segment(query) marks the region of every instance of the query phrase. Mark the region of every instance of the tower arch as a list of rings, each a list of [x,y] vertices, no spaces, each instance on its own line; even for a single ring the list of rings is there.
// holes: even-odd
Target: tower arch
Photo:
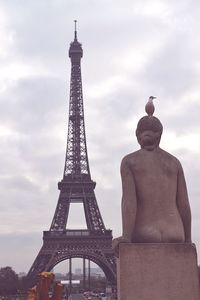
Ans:
[[[80,253],[69,255],[69,253],[63,254],[62,256],[58,256],[55,260],[54,265],[49,266],[48,272],[49,271],[50,271],[56,267],[56,266],[62,262],[70,259],[79,258],[85,259],[89,260],[94,263],[103,271],[107,281],[113,284],[115,284],[116,279],[115,277],[115,273],[112,272],[114,271],[110,268],[110,264],[108,264],[107,259],[102,259],[99,255],[93,254],[84,254],[80,252]]]

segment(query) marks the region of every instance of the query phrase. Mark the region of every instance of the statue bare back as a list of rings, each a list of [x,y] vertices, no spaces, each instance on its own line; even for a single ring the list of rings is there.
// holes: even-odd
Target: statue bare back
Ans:
[[[136,134],[141,149],[128,155],[123,158],[121,165],[122,193],[122,224],[123,232],[121,237],[113,240],[113,247],[117,256],[119,243],[125,242],[138,243],[182,243],[186,242],[191,243],[191,215],[186,185],[183,170],[179,161],[173,156],[160,148],[159,144],[163,128],[161,122],[155,117],[151,115],[142,118],[138,123]]]

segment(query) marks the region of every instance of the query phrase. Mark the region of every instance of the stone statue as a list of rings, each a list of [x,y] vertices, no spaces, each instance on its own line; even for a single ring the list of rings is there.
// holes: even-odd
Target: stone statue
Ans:
[[[137,139],[142,149],[127,155],[123,159],[121,165],[122,193],[122,225],[123,231],[122,236],[113,240],[113,249],[118,257],[118,249],[119,243],[191,243],[191,215],[186,185],[183,170],[179,160],[159,147],[159,144],[163,129],[161,122],[157,118],[153,116],[154,108],[152,101],[154,97],[151,96],[145,108],[148,115],[140,119],[137,126],[136,133]]]

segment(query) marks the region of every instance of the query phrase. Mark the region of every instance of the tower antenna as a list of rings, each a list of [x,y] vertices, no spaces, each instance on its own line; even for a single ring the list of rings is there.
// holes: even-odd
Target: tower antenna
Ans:
[[[74,20],[75,31],[74,32],[74,39],[76,42],[77,38],[77,20]]]

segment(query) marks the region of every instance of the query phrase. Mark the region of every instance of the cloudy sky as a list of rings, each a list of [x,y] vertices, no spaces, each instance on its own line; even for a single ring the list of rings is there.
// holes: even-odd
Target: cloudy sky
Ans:
[[[0,182],[0,234],[1,246],[0,267],[10,265],[17,271],[28,271],[42,244],[42,231],[49,229],[53,216],[58,197],[57,182],[62,179],[66,146],[70,73],[70,61],[68,57],[69,44],[73,39],[74,19],[78,19],[78,39],[83,44],[82,75],[88,152],[92,177],[97,183],[95,191],[102,216],[107,228],[111,228],[115,237],[121,233],[120,203],[121,199],[121,184],[119,172],[120,162],[124,155],[139,148],[134,133],[137,122],[144,114],[144,106],[150,94],[157,96],[155,114],[162,121],[164,128],[161,147],[179,158],[185,171],[193,218],[192,235],[200,255],[200,237],[199,233],[200,221],[200,120],[199,116],[200,112],[200,2],[196,0],[138,0],[134,1],[128,0],[67,0],[0,0]],[[73,204],[68,227],[79,228],[85,226],[81,207]]]

